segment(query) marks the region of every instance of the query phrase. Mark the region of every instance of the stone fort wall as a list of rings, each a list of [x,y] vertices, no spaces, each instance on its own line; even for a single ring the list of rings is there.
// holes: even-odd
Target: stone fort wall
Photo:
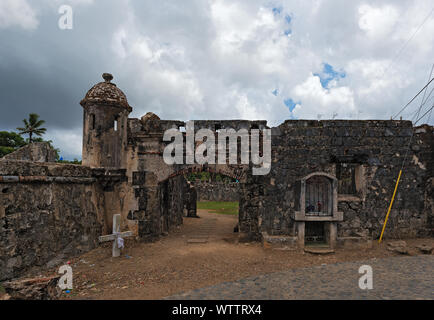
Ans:
[[[98,236],[111,233],[113,214],[125,212],[129,208],[128,197],[129,189],[138,194],[150,192],[149,188],[143,190],[139,184],[133,189],[128,184],[124,170],[109,170],[75,165],[10,160],[0,160],[0,281],[20,276],[31,269],[46,266],[51,267],[67,261],[69,257],[86,252],[98,246]],[[192,196],[194,189],[189,186],[183,176],[178,176],[156,185],[157,197],[152,197],[149,204],[145,195],[140,195],[144,201],[139,202],[139,209],[155,207],[156,210],[138,210],[135,217],[145,222],[140,225],[128,225],[128,219],[122,221],[121,230],[133,230],[136,235],[148,235],[139,238],[145,241],[153,240],[182,224],[183,217],[195,212],[196,198]],[[190,197],[194,204],[189,204]],[[143,218],[137,215],[143,213]],[[153,204],[152,199],[157,200]]]
[[[325,172],[337,177],[339,185],[338,190],[338,211],[343,212],[343,220],[336,223],[338,240],[351,237],[378,238],[413,129],[411,121],[303,121],[289,120],[278,127],[272,129],[272,164],[270,174],[265,176],[250,176],[241,193],[240,214],[241,230],[256,237],[263,232],[273,235],[286,235],[296,237],[298,232],[294,216],[299,208],[299,180],[313,172]],[[433,170],[433,132],[431,126],[424,126],[414,129],[414,133],[396,197],[385,233],[386,238],[429,236],[433,234],[432,182]]]
[[[219,181],[212,182],[198,181],[194,181],[193,184],[197,191],[198,197],[198,201],[239,201],[239,191],[240,187],[239,183],[227,183]]]
[[[39,163],[23,161],[12,161],[0,160],[0,280],[11,278],[19,275],[35,266],[41,266],[65,262],[68,256],[74,255],[90,250],[98,244],[98,237],[108,230],[105,225],[104,200],[104,193],[95,176],[90,168],[80,166]]]

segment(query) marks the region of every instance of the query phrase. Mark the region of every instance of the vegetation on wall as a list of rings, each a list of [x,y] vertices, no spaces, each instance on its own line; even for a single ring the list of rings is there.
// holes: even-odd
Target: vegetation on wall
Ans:
[[[234,182],[236,182],[236,179],[229,177],[224,175],[207,172],[199,172],[197,173],[191,173],[186,175],[185,177],[187,180],[192,182],[197,181],[219,182],[229,183]]]
[[[43,120],[39,119],[39,115],[34,113],[30,113],[28,119],[23,119],[24,126],[16,129],[20,132],[9,131],[0,131],[0,158],[8,154],[13,152],[29,143],[38,142],[47,142],[50,146],[55,152],[57,161],[61,163],[81,164],[81,160],[74,159],[73,161],[61,160],[60,155],[60,149],[54,147],[52,140],[44,140],[41,135],[45,134],[47,129],[41,126],[46,122]],[[29,135],[26,139],[21,136],[23,135]]]

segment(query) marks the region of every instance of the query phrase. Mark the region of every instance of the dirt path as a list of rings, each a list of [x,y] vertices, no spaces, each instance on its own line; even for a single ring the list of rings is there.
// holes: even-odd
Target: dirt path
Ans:
[[[219,300],[223,299],[234,300],[293,300],[297,299],[310,300],[357,300],[364,299],[375,300],[379,299],[386,300],[434,300],[434,279],[432,275],[434,271],[434,255],[420,255],[418,256],[400,256],[354,262],[349,262],[295,269],[252,277],[232,282],[227,282],[181,294],[175,295],[167,298],[173,300]],[[372,269],[372,288],[368,290],[361,290],[359,286],[359,280],[361,276],[358,271],[361,265],[369,265]]]
[[[200,219],[185,218],[183,225],[155,243],[138,243],[131,241],[126,241],[126,248],[121,257],[111,258],[111,247],[109,243],[79,257],[71,260],[74,274],[74,288],[71,293],[65,294],[64,299],[159,299],[183,292],[210,286],[229,281],[233,281],[252,276],[296,268],[347,261],[355,261],[364,259],[394,256],[395,254],[386,250],[384,242],[381,246],[376,245],[370,250],[337,250],[335,254],[324,256],[307,254],[300,250],[288,251],[265,249],[258,243],[238,243],[236,234],[233,229],[237,221],[237,216],[216,214],[203,210],[199,210]],[[419,243],[434,244],[434,239],[407,240],[408,246],[413,247]],[[203,239],[192,244],[192,239]]]

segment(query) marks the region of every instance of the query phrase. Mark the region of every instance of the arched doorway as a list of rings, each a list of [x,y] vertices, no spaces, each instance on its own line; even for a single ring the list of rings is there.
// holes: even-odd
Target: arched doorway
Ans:
[[[193,225],[197,226],[190,236],[198,243],[204,242],[194,238],[200,235],[201,240],[204,240],[204,233],[214,238],[223,237],[234,239],[234,235],[238,237],[239,223],[239,203],[244,180],[240,181],[238,175],[230,174],[234,172],[221,167],[217,170],[212,166],[196,166],[186,167],[170,174],[166,179],[158,183],[159,200],[160,206],[162,233],[169,232],[170,226],[179,226],[184,223],[183,229],[189,228]],[[203,218],[201,222],[191,221],[195,218]]]
[[[303,247],[306,245],[325,245],[333,248],[335,246],[337,234],[337,222],[343,220],[343,214],[337,210],[337,194],[338,182],[336,177],[324,172],[315,172],[306,176],[299,180],[296,191],[299,202],[297,205],[298,211],[295,212],[294,217],[296,227],[299,246]]]

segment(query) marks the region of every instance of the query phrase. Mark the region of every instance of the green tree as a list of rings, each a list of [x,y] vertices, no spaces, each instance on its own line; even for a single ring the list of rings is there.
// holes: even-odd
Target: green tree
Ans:
[[[0,157],[2,157],[6,155],[7,154],[11,153],[26,144],[25,140],[18,134],[14,132],[0,131]]]
[[[29,114],[29,119],[23,119],[24,127],[20,128],[17,128],[17,129],[21,135],[28,134],[29,136],[29,143],[33,143],[33,135],[41,136],[46,132],[46,128],[41,128],[41,127],[45,122],[44,120],[40,120],[38,114],[33,113]]]

